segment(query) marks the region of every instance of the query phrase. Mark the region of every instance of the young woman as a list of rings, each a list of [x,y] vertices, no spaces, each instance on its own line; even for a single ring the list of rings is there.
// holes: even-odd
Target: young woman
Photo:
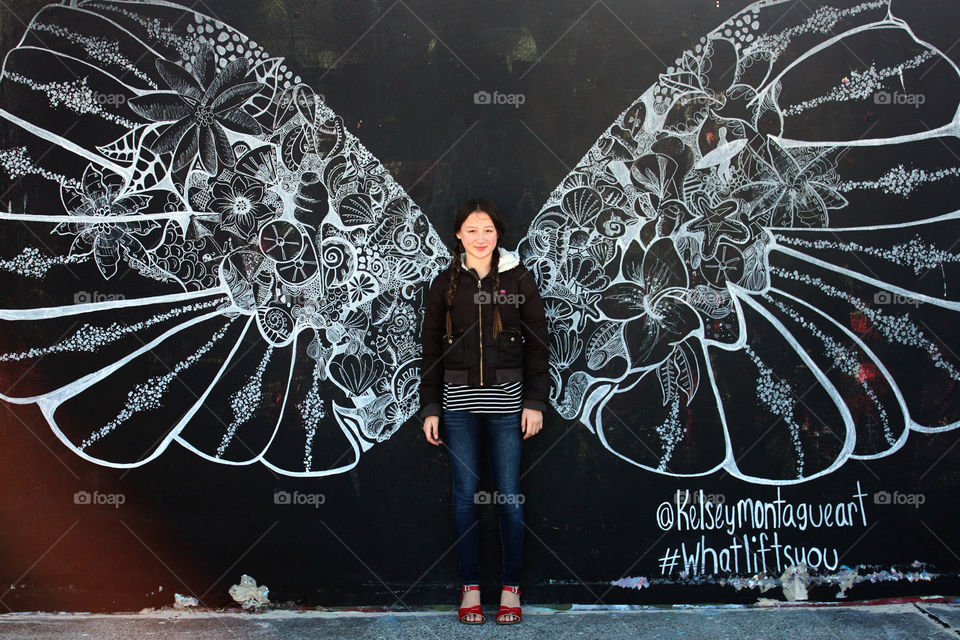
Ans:
[[[522,441],[540,432],[549,392],[549,341],[543,305],[534,277],[520,262],[518,256],[497,246],[505,231],[503,220],[493,202],[477,197],[460,206],[455,221],[456,239],[451,266],[434,279],[428,294],[423,325],[423,353],[420,392],[422,425],[428,442],[435,445],[446,444],[452,469],[452,519],[462,586],[460,621],[472,625],[486,622],[480,605],[478,551],[479,543],[477,503],[497,503],[502,554],[500,607],[496,618],[497,624],[515,624],[523,619],[519,603],[523,537],[523,496],[518,485]],[[493,497],[479,492],[481,448],[485,445],[495,490]],[[444,438],[439,438],[442,423]]]

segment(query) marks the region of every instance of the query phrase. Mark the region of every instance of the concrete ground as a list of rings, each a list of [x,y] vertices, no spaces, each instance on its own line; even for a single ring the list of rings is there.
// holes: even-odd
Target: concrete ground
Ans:
[[[279,610],[257,613],[169,610],[144,612],[139,614],[15,613],[0,616],[0,638],[13,640],[112,639],[174,639],[355,640],[411,640],[464,638],[559,639],[599,640],[633,638],[699,640],[723,639],[804,640],[882,639],[887,640],[956,640],[960,634],[960,605],[942,599],[878,605],[623,607],[596,609],[576,607],[563,610],[532,606],[525,607],[523,623],[513,626],[498,626],[493,621],[494,608],[485,609],[489,621],[481,626],[460,625],[451,611],[379,612],[349,611],[299,611]]]

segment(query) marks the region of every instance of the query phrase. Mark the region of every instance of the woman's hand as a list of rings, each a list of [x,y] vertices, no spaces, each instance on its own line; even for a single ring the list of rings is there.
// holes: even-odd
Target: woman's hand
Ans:
[[[439,420],[439,416],[429,416],[425,418],[423,428],[427,441],[432,444],[439,446],[443,442],[439,438],[438,434]]]
[[[543,420],[541,411],[527,408],[523,408],[521,422],[521,428],[525,439],[537,434],[541,430]]]

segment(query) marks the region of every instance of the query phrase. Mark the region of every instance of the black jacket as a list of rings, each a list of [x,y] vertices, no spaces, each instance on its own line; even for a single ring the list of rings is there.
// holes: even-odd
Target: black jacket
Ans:
[[[420,391],[421,418],[441,415],[443,383],[477,386],[490,386],[506,382],[523,381],[523,407],[542,411],[546,409],[549,395],[549,339],[543,303],[533,276],[520,262],[515,253],[499,249],[500,288],[494,301],[492,273],[480,280],[476,271],[463,266],[451,310],[452,336],[446,337],[447,294],[452,267],[443,271],[433,280],[427,296],[422,333],[422,361]],[[498,305],[503,329],[498,339],[493,337],[494,304]]]

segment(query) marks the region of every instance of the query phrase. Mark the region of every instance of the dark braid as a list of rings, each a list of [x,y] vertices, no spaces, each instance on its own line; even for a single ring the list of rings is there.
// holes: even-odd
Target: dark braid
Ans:
[[[452,258],[450,280],[447,293],[446,331],[448,337],[452,335],[452,329],[451,310],[456,293],[461,271],[461,261],[462,243],[458,240]]]
[[[494,276],[493,296],[494,310],[493,333],[494,338],[498,337],[502,330],[502,325],[497,298],[500,288],[500,274],[498,269],[499,257],[499,249],[495,245],[491,260],[491,270]]]
[[[462,243],[458,241],[454,251],[451,263],[451,271],[450,280],[447,293],[447,305],[452,307],[456,292],[462,267],[461,264],[461,258],[463,247]]]

